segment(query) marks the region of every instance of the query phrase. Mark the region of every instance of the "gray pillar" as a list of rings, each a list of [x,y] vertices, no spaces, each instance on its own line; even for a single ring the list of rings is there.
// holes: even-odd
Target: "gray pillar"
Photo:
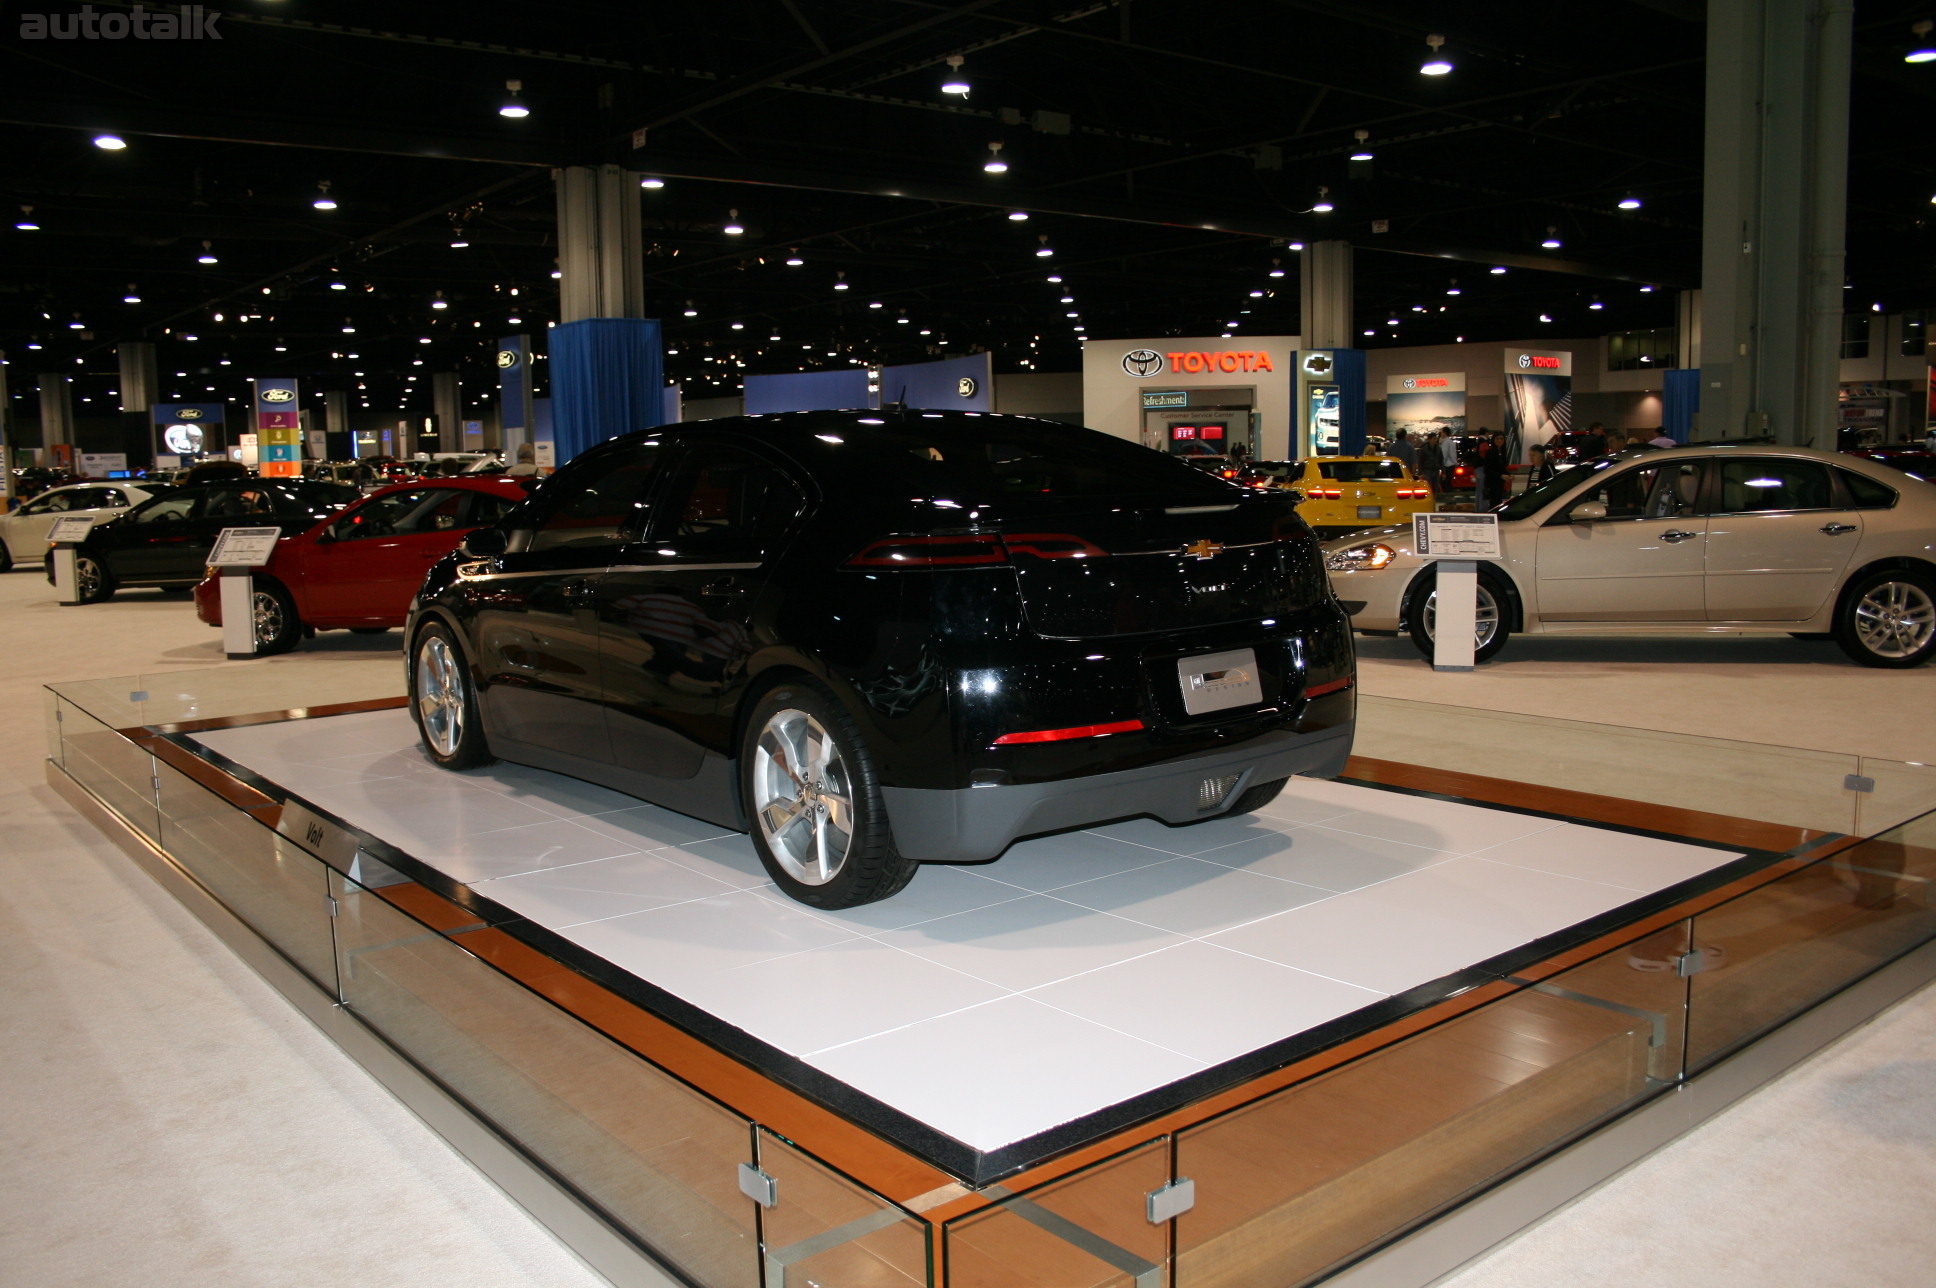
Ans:
[[[1677,326],[1677,365],[1682,369],[1699,369],[1702,361],[1702,298],[1699,288],[1679,292],[1676,302]]]
[[[58,445],[65,445],[71,449],[74,443],[73,417],[71,383],[67,376],[54,374],[42,374],[38,377],[41,429],[41,446],[48,454],[43,457],[43,464],[52,464],[51,449]]]
[[[461,451],[463,408],[458,374],[454,372],[434,373],[432,379],[433,409],[437,419],[438,435],[438,451]]]
[[[14,452],[15,430],[8,381],[9,369],[4,353],[0,351],[0,496],[4,496],[4,504],[0,509],[10,512],[15,494],[14,474]]]
[[[161,401],[158,386],[155,349],[153,344],[144,342],[125,342],[117,345],[120,407],[123,412],[137,412],[147,415],[153,405]]]
[[[351,430],[346,391],[338,391],[324,392],[325,432],[329,434],[349,434]]]
[[[1353,248],[1350,242],[1334,240],[1309,243],[1302,257],[1300,284],[1301,292],[1300,342],[1303,348],[1351,348],[1356,343],[1353,322]]]
[[[1832,447],[1839,365],[1847,166],[1852,0],[1709,0],[1701,321],[1701,437],[1712,439],[1771,433],[1778,442]]]
[[[571,167],[554,171],[557,193],[561,324],[587,318],[644,317],[643,250],[640,195],[637,177],[617,166]]]

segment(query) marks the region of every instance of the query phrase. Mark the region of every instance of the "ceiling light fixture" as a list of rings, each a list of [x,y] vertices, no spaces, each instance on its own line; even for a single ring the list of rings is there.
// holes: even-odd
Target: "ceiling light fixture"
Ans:
[[[1420,68],[1420,74],[1428,76],[1442,76],[1451,72],[1455,67],[1444,51],[1445,37],[1441,34],[1431,34],[1426,37],[1426,42],[1431,51]]]
[[[1489,271],[1491,275],[1502,275],[1506,274],[1508,270],[1502,266],[1492,266]]]
[[[961,54],[948,55],[945,61],[949,70],[944,76],[940,88],[940,93],[965,97],[971,92],[971,86],[961,69],[965,61]]]
[[[1643,202],[1637,197],[1629,194],[1622,197],[1617,203],[1617,208],[1624,210],[1635,210],[1641,208]]]
[[[321,180],[318,185],[318,195],[312,200],[312,207],[317,210],[324,211],[331,211],[338,208],[338,203],[330,194],[331,183],[327,180]]]
[[[1596,297],[1589,302],[1588,308],[1595,311],[1602,310],[1605,305]]]
[[[1320,186],[1318,190],[1318,197],[1312,208],[1313,213],[1330,213],[1336,208],[1328,199],[1328,187]]]
[[[1369,136],[1369,130],[1359,129],[1354,132],[1354,138],[1357,142],[1358,146],[1354,152],[1350,154],[1349,159],[1355,162],[1368,162],[1374,159],[1374,155],[1370,150],[1367,143]]]
[[[1548,226],[1546,238],[1541,242],[1541,246],[1546,249],[1559,249],[1563,245],[1558,235],[1556,226]]]
[[[1935,24],[1926,19],[1913,23],[1911,29],[1916,39],[1904,57],[1905,63],[1920,64],[1936,61],[1936,46],[1931,43],[1930,34]]]
[[[805,261],[800,255],[796,248],[790,252],[788,257],[785,262],[786,266],[791,267],[798,267],[803,266]]]
[[[520,97],[522,82],[517,79],[510,79],[504,83],[509,96],[498,109],[499,116],[511,119],[524,119],[530,115],[528,107],[522,103]]]
[[[722,232],[727,235],[741,235],[746,231],[738,220],[736,209],[729,209],[729,218],[722,228]]]
[[[124,297],[123,303],[136,304],[141,303],[141,299],[134,283],[128,283],[128,292]]]
[[[443,299],[440,290],[435,293],[429,307],[435,310],[443,310],[448,308],[448,302]]]
[[[663,179],[649,176],[641,179],[640,183],[641,189],[658,190],[663,189],[666,185]]]
[[[127,146],[126,142],[118,136],[111,134],[105,133],[94,137],[93,142],[97,148],[107,151],[118,151],[125,150]]]
[[[837,291],[844,291],[850,289],[849,284],[844,281],[844,271],[839,271],[836,275],[836,281],[832,288]]]
[[[990,174],[1002,174],[1007,172],[1008,164],[1000,155],[1003,145],[1000,141],[989,143],[989,156],[984,162],[983,171]]]
[[[692,300],[688,299],[686,305],[682,315],[689,318],[697,316],[697,311]]]
[[[17,229],[24,231],[39,231],[40,225],[31,218],[34,207],[30,205],[21,205],[22,218],[14,224]],[[1936,197],[1931,199],[1936,202]]]
[[[212,265],[219,262],[212,250],[211,242],[207,240],[202,240],[202,254],[197,258],[197,262],[206,265]]]
[[[1020,210],[1010,211],[1007,217],[1011,222],[1024,222],[1028,220],[1029,216],[1028,212]]]

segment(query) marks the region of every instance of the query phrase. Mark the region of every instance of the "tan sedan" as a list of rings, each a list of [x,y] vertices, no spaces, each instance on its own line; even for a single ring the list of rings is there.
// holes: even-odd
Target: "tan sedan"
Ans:
[[[1512,632],[1593,632],[1670,628],[1831,635],[1856,662],[1879,667],[1915,667],[1936,652],[1936,485],[1861,458],[1801,448],[1717,445],[1623,454],[1587,462],[1512,500],[1499,510],[1502,558],[1481,564],[1476,642],[1478,661],[1495,655]],[[1429,656],[1435,610],[1435,568],[1413,552],[1409,526],[1326,543],[1328,574],[1357,631],[1409,634]]]

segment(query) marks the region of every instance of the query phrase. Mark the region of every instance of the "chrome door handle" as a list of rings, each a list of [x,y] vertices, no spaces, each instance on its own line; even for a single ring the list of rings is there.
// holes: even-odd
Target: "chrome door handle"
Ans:
[[[1660,535],[1661,540],[1671,543],[1676,543],[1699,536],[1698,532],[1679,530],[1670,530]]]
[[[1823,534],[1834,536],[1857,531],[1857,525],[1836,523],[1831,523],[1823,526],[1820,530]]]

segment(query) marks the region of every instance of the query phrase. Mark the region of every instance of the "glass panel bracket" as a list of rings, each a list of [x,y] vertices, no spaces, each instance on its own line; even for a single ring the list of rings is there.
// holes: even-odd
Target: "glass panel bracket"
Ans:
[[[1146,1194],[1146,1219],[1150,1225],[1160,1225],[1192,1209],[1195,1205],[1195,1186],[1192,1178],[1179,1178]]]
[[[763,1208],[773,1208],[777,1202],[777,1180],[754,1164],[740,1163],[737,1170],[739,1191]]]
[[[1844,783],[1845,790],[1860,793],[1874,793],[1877,785],[1876,780],[1872,777],[1852,773],[1845,776]]]

